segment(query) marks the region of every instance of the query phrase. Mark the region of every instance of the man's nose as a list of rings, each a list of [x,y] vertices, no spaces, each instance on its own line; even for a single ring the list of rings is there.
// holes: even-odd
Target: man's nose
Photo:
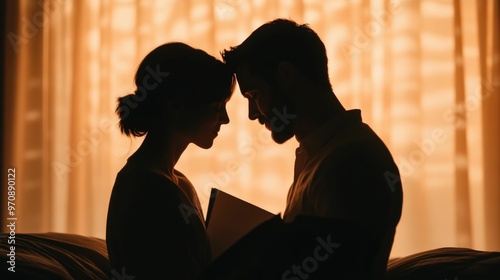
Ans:
[[[222,116],[220,118],[220,122],[223,124],[228,124],[230,121],[228,114],[226,109],[224,109],[222,113]]]
[[[253,102],[249,102],[248,111],[249,109],[249,114],[248,116],[250,120],[257,120],[260,115],[259,111],[258,111],[257,107]]]

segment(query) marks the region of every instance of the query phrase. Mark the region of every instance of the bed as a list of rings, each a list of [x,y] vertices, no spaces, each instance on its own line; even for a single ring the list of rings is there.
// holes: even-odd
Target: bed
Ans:
[[[24,280],[37,279],[57,280],[62,279],[97,279],[134,280],[133,275],[127,275],[126,271],[111,271],[108,259],[105,240],[97,238],[71,234],[49,232],[51,233],[18,233],[13,238],[7,233],[0,234],[0,260],[2,267],[0,274],[0,279],[20,279]],[[447,247],[418,253],[406,257],[390,260],[387,271],[387,280],[404,279],[469,280],[500,280],[500,252],[492,252],[480,251],[464,248],[455,248]],[[15,240],[15,244],[8,244],[10,240]]]
[[[106,244],[104,240],[97,238],[71,234],[49,232],[51,233],[22,234],[20,233],[15,234],[10,240],[15,240],[15,244],[8,244],[9,240],[10,234],[0,234],[0,257],[2,265],[2,269],[0,273],[0,279],[20,279],[24,280],[37,279],[57,280],[70,279],[112,279],[107,253]],[[10,247],[15,245],[15,249]]]

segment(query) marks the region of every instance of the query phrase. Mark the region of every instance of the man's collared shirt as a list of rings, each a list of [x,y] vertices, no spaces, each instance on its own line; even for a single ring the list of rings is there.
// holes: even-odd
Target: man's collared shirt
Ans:
[[[357,109],[338,113],[304,138],[297,149],[294,176],[294,181],[288,193],[287,204],[283,219],[288,222],[293,221],[297,215],[307,215],[346,219],[351,220],[351,216],[355,220],[364,210],[353,207],[351,212],[348,199],[353,199],[363,201],[370,199],[370,195],[384,192],[398,190],[395,200],[389,203],[392,211],[398,212],[397,208],[400,201],[401,183],[393,177],[399,178],[399,173],[390,153],[382,141],[369,126],[362,122],[361,111]],[[399,204],[399,215],[394,213],[393,221],[385,221],[391,224],[399,222],[400,208]],[[356,201],[352,201],[354,206]]]

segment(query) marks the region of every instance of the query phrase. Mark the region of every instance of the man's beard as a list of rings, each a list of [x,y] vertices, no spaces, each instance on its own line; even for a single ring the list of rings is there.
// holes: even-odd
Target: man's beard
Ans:
[[[273,140],[277,143],[279,144],[283,144],[294,136],[294,132],[292,128],[289,126],[287,126],[285,130],[278,132],[272,131],[271,135]]]
[[[273,116],[272,116],[269,124],[271,129],[271,135],[273,140],[278,144],[282,144],[292,138],[295,134],[293,126],[296,115],[296,110],[293,102],[282,93],[280,98],[283,98],[283,102],[280,102],[281,105],[273,106]]]

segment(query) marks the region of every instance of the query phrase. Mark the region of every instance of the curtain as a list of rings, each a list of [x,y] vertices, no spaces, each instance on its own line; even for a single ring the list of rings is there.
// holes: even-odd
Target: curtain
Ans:
[[[133,77],[140,60],[155,47],[168,41],[182,41],[218,57],[221,50],[241,43],[256,27],[279,16],[310,24],[325,43],[329,59],[329,71],[334,91],[347,109],[360,108],[364,119],[388,145],[401,171],[404,193],[404,206],[392,253],[396,257],[439,247],[456,246],[487,250],[500,250],[500,140],[499,1],[437,0],[279,0],[273,1],[251,0],[10,0],[6,2],[4,90],[3,173],[10,167],[16,170],[15,216],[17,232],[66,232],[104,238],[108,202],[116,174],[143,140],[120,136],[114,111],[117,97],[134,91]],[[282,145],[273,143],[267,130],[247,119],[247,105],[237,89],[227,108],[231,123],[223,127],[213,147],[207,151],[190,145],[176,166],[194,183],[205,211],[211,187],[216,187],[275,213],[283,212],[287,192],[293,177],[294,148],[299,144],[293,139]],[[2,215],[5,222],[7,215],[7,188],[3,188]],[[147,226],[137,221],[137,231],[147,235]]]

